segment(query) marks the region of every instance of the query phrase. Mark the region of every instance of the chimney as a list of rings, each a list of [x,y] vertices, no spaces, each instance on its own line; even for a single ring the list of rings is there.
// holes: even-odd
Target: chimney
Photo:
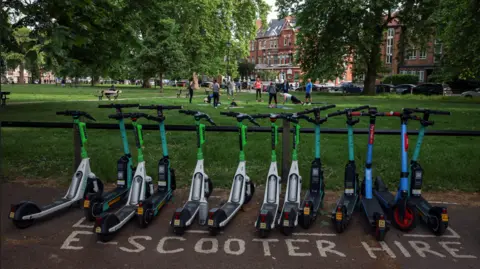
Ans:
[[[257,19],[256,22],[256,30],[258,30],[262,27],[262,23],[261,19]]]

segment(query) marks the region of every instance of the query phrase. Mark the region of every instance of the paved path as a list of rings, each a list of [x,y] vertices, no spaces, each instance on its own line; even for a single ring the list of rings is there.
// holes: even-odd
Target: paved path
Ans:
[[[6,217],[11,203],[26,199],[31,199],[45,204],[63,193],[59,189],[30,187],[15,183],[1,184],[1,235],[2,239],[1,254],[2,268],[15,269],[46,268],[53,269],[110,268],[114,269],[129,268],[216,268],[247,268],[251,269],[280,268],[453,268],[477,268],[480,256],[480,208],[460,205],[449,205],[451,225],[445,236],[439,237],[434,236],[421,226],[411,234],[403,234],[391,229],[384,244],[374,241],[364,230],[364,222],[361,215],[357,215],[346,232],[340,235],[334,233],[327,217],[322,217],[309,231],[298,228],[293,236],[287,237],[275,230],[267,240],[258,239],[254,232],[253,224],[255,220],[262,194],[258,192],[252,202],[244,208],[225,231],[216,237],[209,236],[204,227],[194,226],[182,237],[175,237],[167,226],[175,208],[183,203],[186,196],[186,191],[177,191],[175,201],[163,209],[159,217],[146,229],[139,229],[135,222],[129,223],[110,244],[97,243],[92,231],[92,224],[84,221],[81,210],[76,208],[62,215],[46,221],[40,222],[25,230],[17,230]],[[211,205],[218,204],[226,195],[226,191],[213,191]],[[326,208],[330,208],[336,197],[329,197]]]

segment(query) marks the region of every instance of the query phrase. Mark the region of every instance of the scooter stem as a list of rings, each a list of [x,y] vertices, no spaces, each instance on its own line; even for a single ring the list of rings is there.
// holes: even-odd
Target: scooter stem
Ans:
[[[247,129],[248,127],[241,122],[238,123],[239,133],[239,142],[240,147],[239,160],[241,161],[245,161],[245,158],[244,147],[247,143],[246,136]]]
[[[197,160],[202,160],[204,159],[203,156],[202,146],[205,142],[205,125],[200,123],[200,121],[196,121],[197,142]]]
[[[416,162],[418,159],[420,152],[423,141],[424,136],[426,127],[422,125],[419,130],[419,132],[418,136],[415,150],[411,161]]]
[[[160,135],[162,144],[162,149],[164,157],[168,157],[169,155],[168,151],[166,135],[165,126],[163,121],[159,122]]]
[[[353,132],[353,126],[349,125],[347,125],[348,135],[348,147],[349,157],[349,161],[354,161],[354,149]]]
[[[321,125],[317,124],[315,126],[315,159],[320,159],[320,126]]]
[[[77,125],[79,137],[80,138],[81,156],[82,159],[88,158],[88,154],[86,150],[85,144],[87,141],[86,127],[86,123],[82,122],[77,118],[74,118],[74,124]]]
[[[123,118],[120,118],[119,121],[119,126],[121,133],[122,142],[123,144],[124,152],[126,155],[130,154],[129,148],[128,141],[126,133],[125,123]]]
[[[273,121],[271,124],[272,146],[272,153],[271,158],[272,162],[276,162],[276,146],[278,142],[278,127]]]
[[[143,152],[142,148],[143,144],[142,127],[141,125],[134,121],[132,124],[133,126],[136,143],[136,145],[138,153],[138,163],[143,162],[144,160]]]
[[[293,148],[292,157],[292,161],[297,161],[298,159],[297,152],[297,148],[299,144],[300,134],[300,126],[299,124],[295,124],[294,126],[293,137]]]

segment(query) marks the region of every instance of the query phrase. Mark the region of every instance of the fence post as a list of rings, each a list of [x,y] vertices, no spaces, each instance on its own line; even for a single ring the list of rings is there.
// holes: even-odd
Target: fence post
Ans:
[[[290,167],[291,159],[291,150],[290,127],[290,123],[287,119],[283,119],[282,144],[282,174],[281,172],[282,183],[286,183]]]
[[[77,124],[73,124],[73,134],[74,152],[74,166],[73,171],[76,171],[77,167],[78,167],[81,161],[81,151],[80,142],[81,144],[78,126]]]

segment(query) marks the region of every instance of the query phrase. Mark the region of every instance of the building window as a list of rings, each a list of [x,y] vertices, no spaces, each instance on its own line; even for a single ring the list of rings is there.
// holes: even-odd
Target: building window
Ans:
[[[393,48],[394,32],[395,32],[394,28],[389,28],[387,32],[387,38],[386,57],[386,62],[387,64],[391,64],[392,63],[393,53]]]
[[[407,71],[406,70],[402,70],[401,69],[400,74],[403,75],[407,74]]]
[[[409,59],[412,60],[416,59],[417,57],[417,51],[415,47],[413,47],[409,52]]]
[[[262,58],[260,57],[259,56],[257,60],[259,65],[260,64],[262,63]]]
[[[443,45],[440,41],[436,39],[434,43],[434,63],[436,63],[440,62],[442,53],[443,53]]]
[[[425,48],[421,50],[420,51],[419,59],[426,59],[427,57],[427,51]]]
[[[255,64],[255,58],[253,56],[252,58],[251,61],[252,59],[252,64]]]
[[[283,46],[285,47],[287,44],[287,36],[285,36],[283,42],[284,40]]]
[[[420,82],[424,82],[424,71],[422,70],[423,71],[418,71],[419,81]]]

